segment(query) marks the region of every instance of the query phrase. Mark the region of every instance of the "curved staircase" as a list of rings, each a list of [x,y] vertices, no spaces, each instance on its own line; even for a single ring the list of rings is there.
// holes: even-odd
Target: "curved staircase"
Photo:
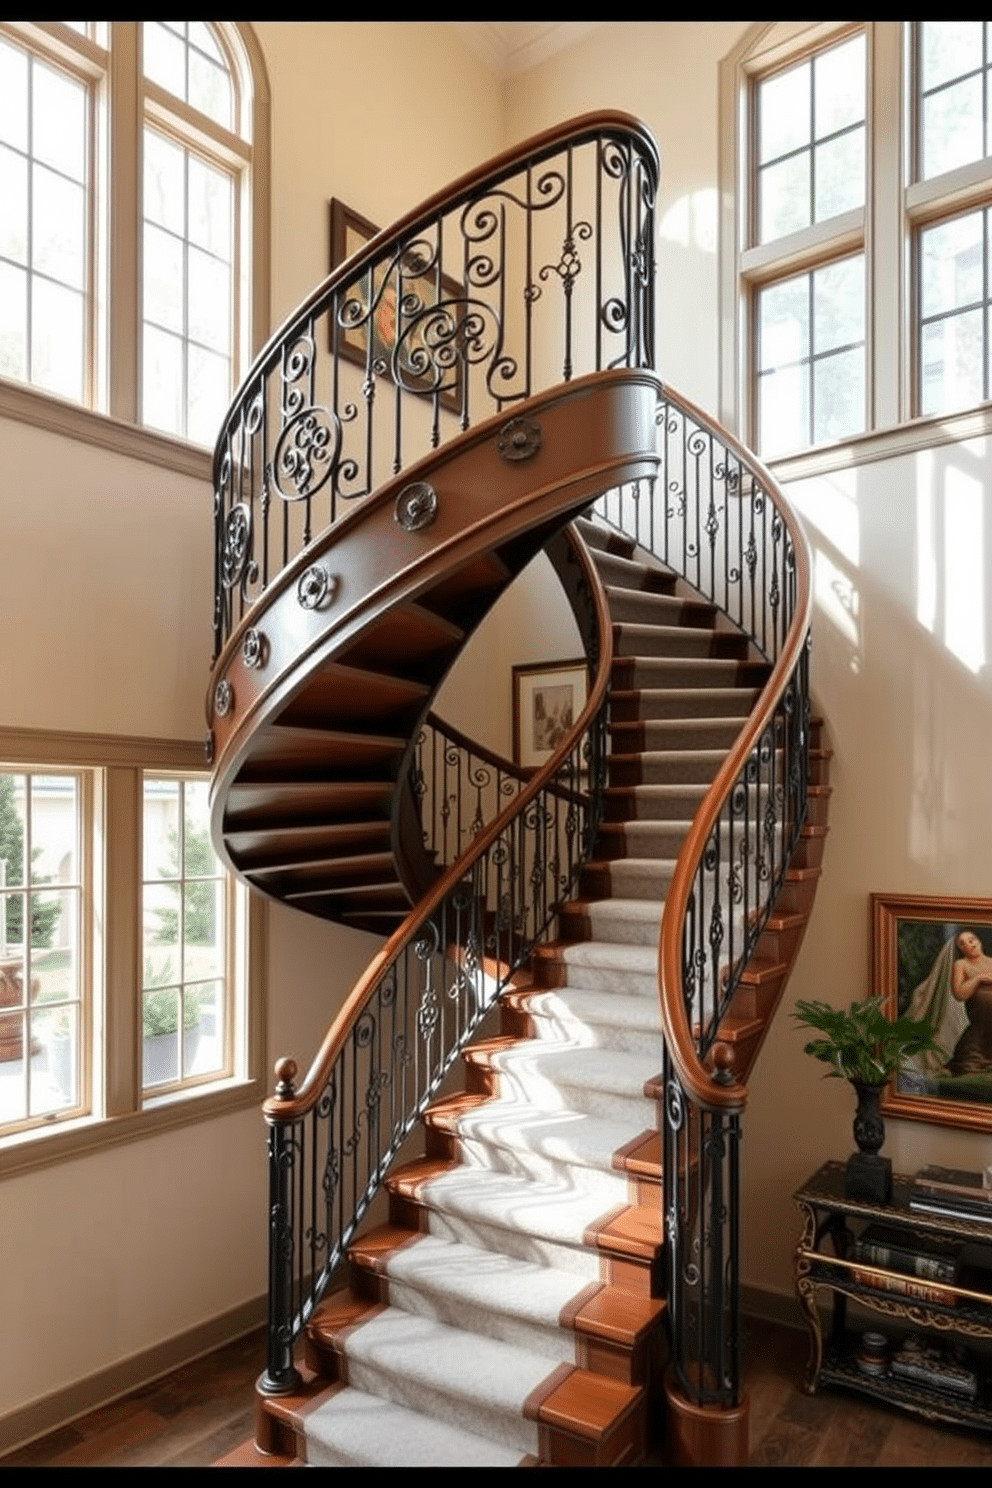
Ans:
[[[280,1059],[270,1102],[270,1344],[254,1446],[230,1460],[339,1465],[636,1465],[666,1429],[675,1460],[747,1460],[736,1334],[736,1143],[748,1076],[810,913],[825,832],[826,759],[811,742],[805,660],[809,602],[803,537],[765,471],[651,372],[650,262],[656,158],[644,130],[621,116],[591,116],[508,154],[375,240],[303,307],[260,357],[224,427],[216,462],[216,653],[208,702],[215,843],[228,862],[255,890],[316,915],[388,937],[300,1083],[293,1060]],[[548,764],[532,773],[474,754],[431,715],[452,662],[507,585],[542,548],[550,557],[575,613],[591,668],[588,702]],[[393,275],[401,314],[388,356],[367,336],[360,400],[338,353]],[[422,740],[434,729],[475,793],[471,823],[448,837],[449,796],[421,768]],[[593,335],[577,335],[579,244],[597,240]],[[564,369],[536,391],[540,311],[565,339]],[[507,292],[520,253],[525,353],[510,357]],[[544,213],[553,199],[566,214],[558,263],[534,270],[548,243]],[[427,449],[409,458],[412,406],[427,413]],[[329,327],[330,380],[318,381],[318,350]],[[580,186],[580,150],[588,149],[596,191]],[[502,220],[520,207],[528,230],[515,238]],[[377,396],[395,407],[392,424],[374,423]],[[486,342],[487,311],[499,301],[499,335]],[[620,337],[623,353],[607,366],[605,332]],[[453,220],[461,267],[449,292]],[[561,289],[556,307],[541,303],[546,282]],[[613,219],[603,208],[604,183],[616,192]],[[483,808],[480,780],[497,780]]]

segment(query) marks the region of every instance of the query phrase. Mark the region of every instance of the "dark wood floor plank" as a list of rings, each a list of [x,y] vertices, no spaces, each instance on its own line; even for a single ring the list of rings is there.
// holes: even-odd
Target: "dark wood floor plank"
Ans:
[[[848,1391],[822,1390],[810,1397],[801,1390],[807,1348],[806,1333],[746,1318],[744,1330],[744,1382],[751,1404],[751,1465],[770,1467],[992,1467],[992,1435],[943,1427]],[[1,1459],[0,1466],[199,1467],[239,1458],[238,1449],[251,1438],[254,1426],[253,1387],[264,1363],[264,1332],[260,1330],[189,1364]]]

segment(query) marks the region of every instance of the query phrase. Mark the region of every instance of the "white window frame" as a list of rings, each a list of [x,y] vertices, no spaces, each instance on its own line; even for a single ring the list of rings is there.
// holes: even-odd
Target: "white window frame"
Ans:
[[[142,77],[140,21],[113,21],[108,49],[57,22],[0,22],[0,30],[11,39],[76,70],[84,65],[99,93],[95,136],[105,133],[103,145],[94,150],[94,177],[97,196],[91,258],[95,266],[90,407],[65,401],[28,384],[0,379],[0,417],[9,417],[186,474],[209,479],[211,452],[182,438],[140,425],[142,175],[141,142],[146,118],[158,128],[165,126],[187,143],[196,142],[244,173],[243,204],[238,225],[238,313],[233,346],[232,393],[269,329],[269,95],[264,58],[248,22],[210,22],[230,64],[237,98],[252,100],[246,109],[236,100],[236,131],[225,131]]]
[[[753,24],[720,66],[720,417],[752,448],[755,438],[753,294],[756,286],[793,268],[796,272],[863,246],[866,257],[866,432],[768,461],[780,480],[821,473],[992,432],[992,403],[926,418],[918,414],[916,390],[917,328],[913,238],[915,227],[991,198],[992,161],[980,161],[921,184],[911,180],[915,151],[913,35],[910,22],[789,22]],[[861,25],[866,33],[868,63],[866,207],[768,246],[751,246],[750,91],[756,77],[835,41]]]
[[[85,970],[87,1007],[80,1037],[81,1111],[27,1122],[0,1137],[0,1178],[233,1111],[258,1106],[265,1095],[264,1003],[267,921],[265,900],[232,882],[231,894],[240,900],[237,933],[232,936],[230,973],[233,978],[233,1072],[160,1093],[142,1090],[141,996],[142,992],[142,819],[145,776],[204,777],[202,743],[49,733],[41,731],[0,729],[0,760],[12,769],[29,768],[54,773],[77,770],[91,781],[84,793],[83,837],[90,850],[90,924],[80,932],[82,944],[94,947]]]

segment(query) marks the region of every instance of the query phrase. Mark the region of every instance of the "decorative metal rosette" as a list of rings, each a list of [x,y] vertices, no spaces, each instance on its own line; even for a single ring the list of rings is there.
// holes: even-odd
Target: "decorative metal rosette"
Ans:
[[[264,665],[267,656],[268,646],[266,637],[259,631],[253,628],[246,632],[243,644],[243,658],[245,666],[250,669],[258,668]]]
[[[395,520],[405,531],[412,532],[422,530],[434,522],[438,508],[438,499],[434,488],[426,482],[414,482],[404,488],[397,497],[395,509]]]
[[[229,512],[225,526],[222,557],[222,577],[224,586],[229,589],[239,582],[244,572],[252,542],[252,521],[250,508],[245,503],[237,503]]]
[[[225,717],[230,713],[234,703],[234,695],[231,683],[226,679],[219,682],[215,690],[215,710],[218,716]]]
[[[496,447],[499,454],[503,459],[513,462],[531,459],[543,446],[543,433],[540,425],[530,419],[519,417],[511,420],[500,430],[496,437]]]
[[[307,610],[317,610],[334,595],[335,581],[323,565],[313,565],[302,574],[297,584],[297,599],[301,607]]]
[[[205,734],[203,743],[205,760],[208,766],[212,765],[214,758],[214,738],[212,730]]]

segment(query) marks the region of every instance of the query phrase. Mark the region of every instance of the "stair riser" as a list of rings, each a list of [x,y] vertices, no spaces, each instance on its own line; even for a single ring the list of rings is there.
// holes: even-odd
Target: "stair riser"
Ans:
[[[657,972],[637,973],[621,966],[615,968],[570,962],[563,956],[559,958],[548,957],[535,964],[535,981],[537,986],[550,989],[572,987],[609,995],[620,977],[625,993],[640,997],[657,1009],[658,1003]]]
[[[616,683],[611,691],[611,721],[615,724],[634,724],[652,721],[680,721],[692,718],[720,718],[739,717],[743,722],[753,707],[758,695],[757,689],[740,689],[725,685],[692,688],[687,681],[668,688],[646,685],[635,686],[629,679],[625,684]],[[629,670],[629,664],[625,662],[621,665]]]
[[[630,658],[735,659],[741,656],[743,648],[739,638],[704,629],[667,627],[663,625],[623,624],[614,626],[614,655],[619,658]]]
[[[703,783],[685,786],[649,787],[638,784],[632,786],[607,790],[605,799],[604,822],[611,825],[630,821],[677,822],[684,833],[704,798],[706,787]]]
[[[580,1164],[524,1150],[503,1147],[474,1138],[459,1137],[454,1140],[454,1160],[479,1171],[501,1173],[528,1179],[540,1184],[570,1188],[573,1192],[598,1196],[603,1212],[616,1206],[632,1202],[633,1196],[625,1174],[586,1167]]]
[[[711,630],[716,613],[713,607],[700,603],[687,602],[675,596],[652,594],[643,590],[626,590],[615,586],[608,588],[608,598],[611,617],[616,624],[641,625],[681,626]]]
[[[608,867],[586,868],[581,877],[582,896],[590,899],[613,896],[624,899],[651,901],[663,900],[669,891],[675,860],[655,861],[646,858],[634,860],[619,858],[612,861]]]
[[[729,750],[738,736],[743,720],[698,719],[684,720],[656,719],[627,723],[613,723],[610,729],[613,752],[623,754],[671,749],[675,750],[692,748]]]
[[[585,903],[581,907],[566,906],[559,915],[560,932],[564,938],[572,934],[577,939],[593,939],[611,941],[619,944],[646,947],[657,947],[660,924],[661,905],[657,905],[657,914],[644,918],[639,915],[625,914],[619,905]]]
[[[698,753],[671,751],[610,758],[608,773],[610,786],[614,788],[644,785],[666,785],[711,784],[724,757],[713,752]]]
[[[645,998],[644,1021],[638,1024],[618,1024],[607,1021],[608,1009],[604,1009],[604,1022],[592,1023],[569,1014],[567,1009],[553,1010],[531,1009],[531,1037],[553,1041],[567,1036],[579,1046],[619,1052],[641,1053],[651,1049],[656,1052],[660,1069],[663,1050],[663,1040],[656,1021],[650,1022],[650,1014],[657,1011],[657,997],[653,1007],[649,1000]]]

